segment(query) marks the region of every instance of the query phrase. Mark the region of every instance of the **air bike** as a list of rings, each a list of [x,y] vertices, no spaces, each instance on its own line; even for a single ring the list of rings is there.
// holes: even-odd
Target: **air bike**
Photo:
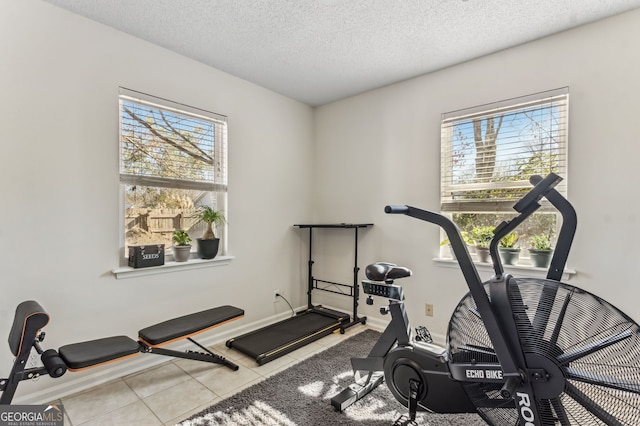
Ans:
[[[418,410],[445,413],[477,412],[490,425],[640,425],[640,333],[638,324],[617,308],[598,297],[577,287],[560,282],[576,229],[576,214],[570,203],[553,188],[562,179],[553,173],[544,178],[533,176],[530,181],[535,186],[513,207],[520,215],[496,227],[490,248],[495,274],[489,281],[482,283],[456,225],[449,219],[439,214],[409,206],[386,206],[385,213],[402,214],[438,225],[446,232],[470,291],[455,308],[448,326],[446,348],[414,338],[405,311],[403,289],[394,282],[412,273],[406,268],[384,263],[369,265],[366,269],[367,281],[363,281],[363,290],[369,295],[385,297],[390,301],[381,311],[391,313],[392,319],[367,358],[351,358],[357,381],[332,399],[332,405],[338,410],[343,410],[385,381],[396,399],[410,410],[406,424],[413,421]],[[497,249],[499,241],[538,209],[543,196],[563,215],[563,222],[546,279],[516,278],[504,273]]]

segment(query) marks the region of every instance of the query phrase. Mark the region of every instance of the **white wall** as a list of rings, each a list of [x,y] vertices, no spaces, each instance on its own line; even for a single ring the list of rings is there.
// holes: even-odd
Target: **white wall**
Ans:
[[[6,342],[16,305],[26,299],[37,299],[51,314],[44,347],[53,348],[80,341],[121,334],[136,338],[138,329],[180,315],[225,304],[242,307],[247,316],[233,325],[249,324],[289,310],[285,303],[271,304],[273,289],[280,289],[296,307],[305,302],[301,282],[307,275],[297,253],[306,247],[302,234],[291,225],[311,220],[312,108],[191,60],[40,1],[11,0],[0,7],[0,132],[1,160],[0,256],[2,295],[0,299],[0,336]],[[236,258],[227,266],[116,280],[110,271],[119,265],[118,86],[129,88],[229,116],[229,254]],[[93,374],[89,372],[21,384],[15,401],[30,401],[28,394]],[[0,352],[0,378],[8,375],[13,358],[5,343]],[[161,358],[147,355],[147,366]],[[223,333],[231,324],[217,330]]]
[[[436,334],[444,335],[449,318],[458,301],[467,291],[459,270],[440,267],[431,260],[438,255],[439,231],[435,226],[406,217],[385,215],[382,208],[388,204],[409,204],[431,210],[439,209],[440,117],[442,113],[565,86],[570,88],[569,176],[569,197],[578,211],[578,231],[568,265],[579,273],[569,281],[605,298],[640,322],[640,284],[635,277],[640,233],[640,195],[636,185],[640,144],[638,125],[640,90],[640,49],[636,48],[640,36],[640,10],[628,13],[449,68],[318,108],[316,114],[316,138],[315,213],[325,221],[371,221],[375,223],[361,252],[362,265],[379,260],[391,261],[413,268],[414,277],[403,280],[412,323],[427,325]],[[424,303],[435,304],[435,317],[424,316]],[[375,308],[363,307],[363,312],[376,316],[380,301]],[[491,275],[485,270],[483,279]]]
[[[440,113],[563,86],[570,86],[570,148],[569,195],[578,210],[579,228],[569,265],[579,273],[569,281],[604,297],[638,320],[640,290],[633,275],[640,224],[634,177],[640,152],[635,119],[638,112],[640,53],[635,45],[640,36],[640,10],[315,109],[37,0],[14,0],[3,3],[0,15],[0,128],[1,164],[0,255],[1,263],[0,336],[7,336],[16,304],[25,299],[37,299],[52,313],[45,348],[122,333],[134,337],[138,329],[175,316],[224,303],[245,308],[247,317],[233,324],[249,325],[287,310],[286,304],[271,304],[273,289],[281,290],[295,306],[305,302],[307,235],[291,225],[306,222],[374,222],[374,228],[360,232],[360,266],[383,259],[412,267],[415,276],[404,281],[411,320],[443,336],[450,313],[467,289],[458,270],[439,267],[431,259],[438,255],[438,229],[413,219],[382,214],[385,204],[409,204],[437,210],[439,202]],[[116,281],[110,271],[118,265],[119,211],[117,103],[118,85],[229,115],[229,252],[237,258],[228,266]],[[349,283],[352,278],[352,233],[332,230],[315,234],[316,271],[319,278]],[[103,367],[94,371],[21,384],[16,402],[45,402],[46,390],[67,382],[67,392],[118,373]],[[6,378],[13,358],[7,348],[0,350],[0,376]],[[317,300],[350,309],[349,300],[320,296]],[[360,304],[361,312],[380,319],[377,308]],[[424,302],[435,304],[435,318],[424,317]],[[606,170],[594,175],[597,164]]]

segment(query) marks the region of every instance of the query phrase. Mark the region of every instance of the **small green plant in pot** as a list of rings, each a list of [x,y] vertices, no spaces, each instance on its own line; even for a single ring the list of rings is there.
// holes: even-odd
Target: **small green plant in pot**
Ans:
[[[519,258],[520,248],[515,246],[518,240],[518,236],[515,232],[511,232],[504,237],[500,240],[498,249],[500,253],[501,257],[503,261],[506,265],[512,265],[516,263]]]
[[[203,259],[212,259],[217,255],[219,247],[219,238],[217,238],[214,232],[214,226],[223,224],[226,220],[223,213],[208,206],[201,206],[196,214],[199,222],[206,223],[207,227],[202,237],[197,239],[198,248],[197,249],[198,256]]]
[[[172,248],[173,252],[174,260],[178,262],[184,262],[188,260],[190,256],[191,248],[191,239],[187,232],[181,229],[173,231],[172,241],[174,243]]]
[[[548,268],[550,263],[553,251],[551,244],[551,239],[549,234],[539,234],[541,235],[536,235],[531,238],[531,246],[529,250],[530,257],[532,262],[535,267]]]
[[[472,229],[471,234],[471,238],[474,242],[476,248],[476,252],[481,262],[488,262],[489,258],[489,246],[492,239],[494,235],[493,228],[489,226],[479,226]]]

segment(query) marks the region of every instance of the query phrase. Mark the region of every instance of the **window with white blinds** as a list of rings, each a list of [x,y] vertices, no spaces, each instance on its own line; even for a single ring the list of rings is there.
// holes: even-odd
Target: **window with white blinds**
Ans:
[[[480,235],[482,229],[492,229],[504,220],[508,220],[515,215],[513,204],[532,188],[529,179],[532,175],[547,176],[551,171],[565,179],[555,188],[566,196],[568,151],[568,87],[443,114],[441,124],[441,211],[449,215],[462,231],[470,246],[478,245],[473,236]],[[544,235],[554,241],[559,224],[559,215],[544,199],[539,211],[524,222],[517,230],[518,246],[522,248],[528,247],[537,236]],[[523,250],[525,259],[528,254]]]
[[[468,109],[443,114],[441,125],[441,210],[448,212],[512,212],[512,205],[531,188],[529,177],[535,174],[545,176],[551,171],[565,178],[557,188],[562,193],[566,192],[568,109],[568,87]]]
[[[199,225],[194,218],[198,207],[207,205],[217,210],[226,211],[227,174],[227,120],[224,116],[120,87],[119,105],[120,117],[120,180],[124,194],[125,248],[130,245],[164,243],[169,254],[174,229],[185,229],[193,240],[201,236]],[[220,229],[217,234],[224,234],[225,229]]]

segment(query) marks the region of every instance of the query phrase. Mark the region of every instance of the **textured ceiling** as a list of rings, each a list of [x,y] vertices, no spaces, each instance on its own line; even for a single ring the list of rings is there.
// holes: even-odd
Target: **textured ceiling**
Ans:
[[[640,7],[640,0],[539,0],[533,1],[475,0],[95,0],[45,0],[61,7],[204,63],[310,105],[316,106],[443,68],[603,18]]]

